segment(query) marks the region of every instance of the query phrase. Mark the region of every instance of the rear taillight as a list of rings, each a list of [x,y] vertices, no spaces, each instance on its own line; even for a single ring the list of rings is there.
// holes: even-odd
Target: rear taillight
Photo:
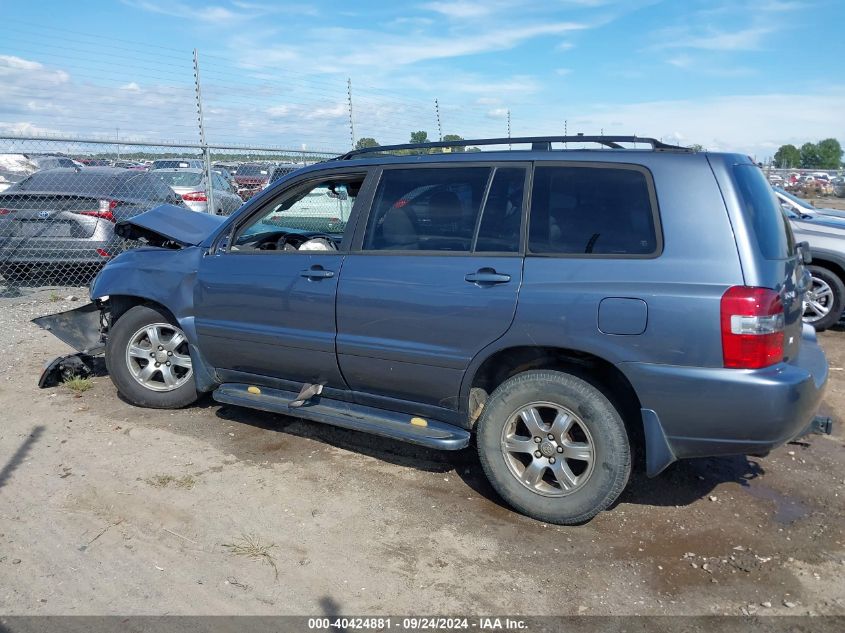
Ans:
[[[728,368],[755,369],[770,366],[783,360],[784,348],[784,311],[779,294],[773,290],[765,288],[740,286],[735,286],[728,289],[723,295],[721,301],[721,332],[724,366]]]
[[[10,215],[11,213],[10,209],[0,208],[0,215]]]
[[[207,196],[205,192],[189,192],[191,193],[186,193],[181,196],[183,200],[187,201],[198,202],[207,202]]]
[[[104,219],[111,222],[115,222],[115,218],[113,212],[118,203],[114,200],[99,200],[99,210],[83,211],[77,211],[78,214]]]

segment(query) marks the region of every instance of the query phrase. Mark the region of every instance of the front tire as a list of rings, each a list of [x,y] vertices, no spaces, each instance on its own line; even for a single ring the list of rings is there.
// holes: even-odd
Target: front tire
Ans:
[[[110,330],[107,342],[105,355],[106,365],[112,381],[120,393],[132,404],[143,407],[167,409],[180,408],[193,403],[198,398],[187,340],[184,333],[162,309],[142,304],[132,308],[120,317]]]
[[[845,307],[845,285],[838,275],[826,268],[810,264],[807,268],[812,278],[811,287],[804,299],[804,322],[812,325],[818,331],[823,331],[838,323]]]
[[[508,504],[530,517],[550,523],[567,525],[583,523],[610,506],[620,495],[627,483],[631,469],[631,449],[624,422],[612,403],[593,385],[575,376],[563,372],[540,370],[521,373],[507,380],[497,388],[486,403],[477,427],[477,442],[481,464],[491,484]]]

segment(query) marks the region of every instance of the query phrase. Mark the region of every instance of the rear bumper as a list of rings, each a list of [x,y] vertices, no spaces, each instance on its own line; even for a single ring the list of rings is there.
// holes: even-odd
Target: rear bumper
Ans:
[[[621,363],[620,368],[630,380],[639,397],[643,411],[649,475],[657,474],[675,459],[722,455],[763,453],[807,433],[822,399],[828,378],[827,361],[811,327],[804,326],[799,356],[788,363],[781,363],[761,370],[739,370],[719,368],[698,368],[638,363]]]

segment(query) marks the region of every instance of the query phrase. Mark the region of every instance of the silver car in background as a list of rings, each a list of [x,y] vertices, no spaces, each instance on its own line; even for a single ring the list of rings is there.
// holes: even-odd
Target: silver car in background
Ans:
[[[168,186],[144,172],[113,168],[94,167],[81,170],[62,168],[39,171],[14,184],[0,194],[0,275],[8,282],[31,281],[51,277],[59,281],[78,280],[92,276],[110,259],[125,250],[126,244],[115,234],[114,225],[162,204],[182,205],[182,201]]]
[[[209,213],[207,179],[204,169],[194,168],[178,168],[176,169],[157,169],[150,172],[152,176],[157,178],[172,189],[176,194],[180,196],[188,208],[196,212]],[[216,171],[212,171],[212,188],[213,214],[228,216],[240,207],[243,203],[241,197],[234,193],[229,183]]]

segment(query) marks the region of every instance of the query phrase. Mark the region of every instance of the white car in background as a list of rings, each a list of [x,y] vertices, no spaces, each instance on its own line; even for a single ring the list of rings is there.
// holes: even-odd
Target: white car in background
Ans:
[[[180,196],[188,208],[196,212],[209,213],[207,179],[204,169],[196,168],[175,169],[156,169],[148,172],[153,176],[161,180]],[[217,171],[212,171],[212,184],[213,214],[228,216],[240,207],[243,203],[241,197],[234,193],[229,183]]]
[[[4,191],[14,184],[34,173],[39,169],[38,165],[24,154],[0,154],[0,192]]]

